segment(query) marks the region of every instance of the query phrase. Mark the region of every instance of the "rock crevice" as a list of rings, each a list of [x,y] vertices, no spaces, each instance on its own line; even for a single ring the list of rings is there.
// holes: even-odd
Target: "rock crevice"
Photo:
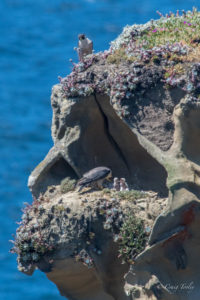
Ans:
[[[139,143],[137,137],[116,113],[109,102],[109,98],[105,95],[96,95],[81,99],[75,102],[62,98],[61,87],[58,85],[53,88],[52,100],[53,114],[52,132],[55,145],[51,150],[43,162],[41,167],[37,167],[32,173],[30,178],[36,178],[44,173],[46,178],[51,177],[52,167],[53,162],[59,160],[61,155],[66,162],[63,166],[68,164],[68,171],[65,167],[65,177],[77,178],[89,169],[93,168],[100,165],[106,165],[111,167],[114,176],[121,177],[125,177],[128,183],[135,188],[147,190],[153,190],[163,195],[167,195],[167,189],[165,184],[167,175],[163,167],[155,160],[147,152]],[[29,187],[33,190],[38,189],[33,186],[37,180],[29,182]],[[60,132],[66,130],[61,140]],[[43,182],[43,188],[40,192],[44,192],[45,185]],[[62,173],[57,177],[62,179]],[[40,168],[44,168],[43,173]],[[55,181],[54,184],[60,184]]]

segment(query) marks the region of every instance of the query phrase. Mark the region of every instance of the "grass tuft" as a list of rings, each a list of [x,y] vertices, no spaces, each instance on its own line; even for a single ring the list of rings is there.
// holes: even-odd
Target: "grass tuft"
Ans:
[[[124,191],[116,192],[118,197],[120,200],[124,200],[133,201],[138,199],[147,197],[147,194],[141,191],[135,190],[132,190],[128,191]]]
[[[61,193],[64,193],[62,194],[69,192],[69,191],[73,191],[75,188],[76,180],[69,178],[71,177],[67,177],[61,181],[60,189]]]

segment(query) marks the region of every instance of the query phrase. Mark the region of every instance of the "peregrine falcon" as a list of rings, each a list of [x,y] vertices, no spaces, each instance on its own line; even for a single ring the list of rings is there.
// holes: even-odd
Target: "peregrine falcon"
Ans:
[[[101,167],[97,167],[93,169],[92,169],[83,175],[83,177],[78,181],[77,186],[79,186],[80,187],[78,191],[80,192],[84,187],[92,183],[96,183],[98,188],[101,189],[103,188],[102,184],[105,179],[109,180],[112,176],[112,170],[107,167],[103,167],[103,166]]]
[[[93,50],[93,42],[84,35],[86,34],[79,34],[78,37],[79,41],[77,50],[80,62],[81,61],[82,61],[84,57],[85,56],[89,54],[92,54]]]

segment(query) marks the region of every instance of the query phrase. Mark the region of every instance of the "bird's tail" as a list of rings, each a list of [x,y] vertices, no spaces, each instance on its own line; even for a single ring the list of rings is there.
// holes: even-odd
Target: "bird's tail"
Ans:
[[[79,192],[83,189],[86,184],[85,184],[83,179],[82,179],[78,180],[78,182],[76,184],[76,188],[79,188],[78,191]]]
[[[81,192],[84,187],[84,185],[80,185],[82,186],[79,186],[78,192]]]

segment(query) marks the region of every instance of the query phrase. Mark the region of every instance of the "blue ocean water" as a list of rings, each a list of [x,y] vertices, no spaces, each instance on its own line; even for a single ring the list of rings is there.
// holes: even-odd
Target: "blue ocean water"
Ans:
[[[52,114],[50,103],[51,86],[58,82],[57,75],[64,76],[70,72],[71,67],[69,59],[77,60],[77,56],[73,48],[77,43],[77,34],[85,32],[94,42],[94,47],[96,51],[107,49],[110,41],[114,39],[126,24],[143,23],[153,18],[158,18],[156,10],[166,13],[178,9],[192,10],[192,6],[198,6],[199,1],[187,0],[165,0],[161,1],[155,0],[71,0],[0,0],[0,162],[0,281],[0,300],[19,300],[24,299],[29,300],[62,299],[53,283],[49,282],[44,274],[38,271],[31,277],[24,275],[17,271],[16,256],[9,253],[11,245],[8,241],[17,228],[16,222],[20,219],[23,202],[33,201],[26,185],[28,176],[33,168],[43,159],[52,144],[50,130]]]

